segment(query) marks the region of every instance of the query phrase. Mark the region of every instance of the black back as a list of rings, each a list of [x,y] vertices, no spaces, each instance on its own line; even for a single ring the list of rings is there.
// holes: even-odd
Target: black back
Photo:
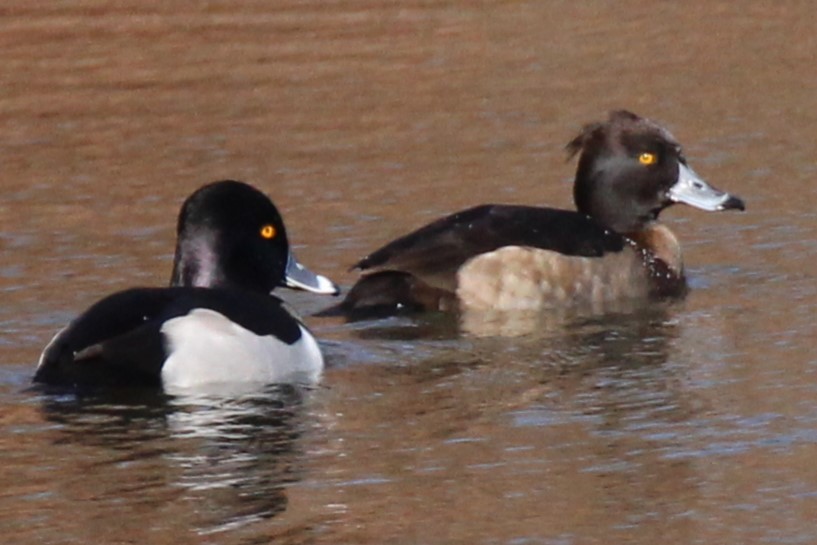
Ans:
[[[176,287],[172,288],[135,288],[113,294],[97,302],[60,332],[44,350],[33,381],[41,383],[71,385],[159,385],[162,365],[167,357],[161,327],[168,320],[188,314],[193,309],[204,308],[216,311],[257,335],[273,335],[289,345],[300,339],[301,333],[298,322],[288,312],[280,299],[270,296],[260,297],[250,292],[233,290]]]
[[[587,257],[596,257],[622,250],[626,240],[587,216],[572,211],[524,206],[502,205],[481,205],[440,219],[386,245],[357,263],[354,267],[366,270],[392,270],[409,272],[422,278],[427,275],[444,277],[443,284],[454,283],[457,269],[470,258],[509,245],[527,246],[555,251],[567,255]]]

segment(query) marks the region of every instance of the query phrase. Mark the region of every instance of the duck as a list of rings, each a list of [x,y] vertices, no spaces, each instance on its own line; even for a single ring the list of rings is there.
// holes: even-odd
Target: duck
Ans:
[[[623,300],[649,300],[682,296],[688,291],[680,244],[670,229],[658,221],[661,211],[679,202],[705,211],[746,210],[742,199],[712,186],[691,169],[678,141],[668,130],[655,121],[625,110],[615,110],[603,121],[586,124],[566,146],[569,160],[578,155],[573,194],[576,210],[518,205],[482,204],[441,218],[389,242],[357,262],[350,270],[358,270],[360,276],[334,311],[359,318],[403,311],[528,311],[586,305],[596,310]]]
[[[225,180],[201,186],[185,200],[178,215],[176,245],[169,287],[136,287],[110,294],[89,307],[54,336],[42,352],[32,380],[35,384],[84,388],[161,386],[166,389],[195,388],[204,384],[237,383],[266,383],[293,380],[316,381],[325,365],[320,347],[308,327],[271,291],[280,286],[337,296],[337,284],[299,264],[292,251],[280,212],[265,194],[245,182]]]

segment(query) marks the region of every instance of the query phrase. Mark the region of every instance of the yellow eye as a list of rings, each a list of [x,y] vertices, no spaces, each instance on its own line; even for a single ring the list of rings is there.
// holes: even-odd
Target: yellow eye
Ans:
[[[267,224],[262,227],[260,231],[261,237],[265,239],[273,239],[276,235],[276,230],[274,226]]]
[[[643,165],[651,165],[657,163],[657,157],[654,153],[643,152],[639,157],[639,162]]]

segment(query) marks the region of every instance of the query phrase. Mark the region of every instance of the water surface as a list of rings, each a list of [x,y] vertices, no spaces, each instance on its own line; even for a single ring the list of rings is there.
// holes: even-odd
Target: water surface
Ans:
[[[185,3],[81,0],[0,9],[0,117],[0,190],[0,525],[7,543],[399,543],[526,544],[645,543],[810,543],[817,540],[817,358],[814,353],[816,288],[814,273],[817,82],[813,5],[809,2],[418,2],[213,2],[193,7]],[[169,279],[176,213],[183,198],[202,183],[229,177],[251,182],[272,196],[284,214],[301,261],[348,287],[355,279],[348,266],[390,238],[457,208],[484,202],[569,205],[574,164],[565,162],[564,145],[582,126],[621,106],[665,122],[684,145],[692,166],[713,184],[745,198],[745,214],[713,214],[677,207],[664,215],[683,242],[692,292],[681,302],[594,316],[545,315],[522,335],[462,330],[443,316],[351,323],[308,316],[331,367],[318,387],[280,386],[241,395],[170,396],[142,391],[93,396],[47,395],[26,389],[39,352],[63,323],[108,291],[135,285],[162,285]],[[315,296],[281,293],[307,316],[331,302]]]

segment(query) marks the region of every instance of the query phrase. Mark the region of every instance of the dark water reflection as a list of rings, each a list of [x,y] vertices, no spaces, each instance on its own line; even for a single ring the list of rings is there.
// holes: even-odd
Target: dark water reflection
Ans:
[[[82,460],[74,486],[52,490],[54,502],[71,504],[89,495],[107,517],[129,519],[130,498],[160,511],[179,512],[194,533],[200,535],[226,531],[272,517],[287,509],[286,486],[299,480],[301,451],[298,442],[307,424],[299,411],[305,392],[294,386],[275,386],[263,391],[234,397],[206,394],[175,396],[145,392],[119,392],[115,395],[97,394],[81,396],[52,394],[42,398],[42,410],[51,443],[49,450],[94,452],[93,457]],[[85,507],[70,514],[61,509],[53,512],[42,511],[36,523],[42,528],[61,525],[67,517],[80,526],[93,524]],[[157,521],[142,530],[149,542],[151,534],[181,522],[173,518]],[[61,460],[53,460],[58,472]]]
[[[370,370],[366,382],[373,392],[354,391],[355,404],[366,404],[344,434],[343,456],[319,461],[341,475],[350,472],[342,460],[351,459],[366,469],[355,487],[342,477],[328,483],[316,476],[314,490],[337,488],[392,522],[375,526],[384,539],[400,540],[406,530],[418,542],[435,541],[442,526],[453,543],[487,530],[506,539],[535,541],[544,533],[569,539],[599,523],[617,526],[621,535],[645,522],[682,517],[691,506],[680,498],[694,493],[699,475],[690,461],[669,459],[660,453],[679,447],[673,428],[696,419],[698,411],[684,387],[684,370],[667,361],[678,330],[664,311],[595,319],[564,334],[525,339],[479,338],[457,344],[457,351],[438,345],[439,353],[420,361]],[[343,532],[360,514],[336,514],[343,538],[354,539]],[[650,497],[670,493],[680,500],[655,504]],[[403,507],[379,503],[394,494]],[[376,430],[400,428],[399,438]],[[597,502],[576,511],[575,501]],[[410,520],[428,521],[428,526],[417,527]],[[308,503],[323,503],[310,496]],[[407,359],[401,354],[394,363]]]
[[[817,356],[817,279],[810,264],[817,252],[816,40],[812,2],[465,2],[254,2],[201,4],[79,1],[9,6],[0,9],[0,120],[0,528],[7,543],[310,543],[590,544],[595,543],[812,543],[817,535]],[[204,182],[226,177],[250,181],[275,197],[303,263],[349,287],[349,265],[387,240],[451,211],[488,201],[570,207],[571,165],[561,149],[583,124],[622,106],[669,124],[698,174],[747,200],[746,214],[708,214],[678,207],[664,215],[684,245],[691,290],[685,301],[647,308],[617,308],[603,315],[566,314],[466,316],[458,323],[440,315],[351,323],[312,315],[331,303],[305,294],[282,294],[307,317],[331,365],[318,389],[287,387],[245,395],[89,397],[47,395],[27,390],[41,346],[73,315],[109,290],[168,282],[177,207],[188,193]]]

